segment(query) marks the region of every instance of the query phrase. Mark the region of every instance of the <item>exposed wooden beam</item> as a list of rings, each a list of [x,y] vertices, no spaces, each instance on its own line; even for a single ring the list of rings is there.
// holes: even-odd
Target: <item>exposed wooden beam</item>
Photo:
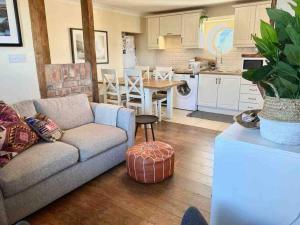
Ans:
[[[277,0],[272,0],[271,7],[272,8],[276,8],[277,4]],[[273,20],[270,20],[271,25],[274,27],[275,25]]]
[[[45,64],[51,64],[50,50],[49,46],[47,26],[45,8],[44,0],[29,0],[29,6],[31,21],[32,32],[33,42],[35,54],[37,73],[38,79],[41,98],[47,98],[47,90],[45,72]]]
[[[85,54],[85,60],[91,64],[92,79],[92,83],[93,101],[95,102],[99,102],[99,90],[98,86],[97,67],[96,59],[95,42],[94,26],[93,7],[93,0],[81,0],[82,23],[83,29],[84,44]]]
[[[272,0],[271,6],[273,7],[271,8],[276,8],[277,2],[277,0]]]

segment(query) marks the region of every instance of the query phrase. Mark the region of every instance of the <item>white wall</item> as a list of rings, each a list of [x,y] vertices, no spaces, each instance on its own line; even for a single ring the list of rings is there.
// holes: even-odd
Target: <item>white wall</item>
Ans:
[[[35,63],[34,52],[32,38],[30,18],[29,12],[28,1],[26,0],[19,0],[18,3],[19,7],[20,23],[22,35],[23,43],[24,47],[0,47],[0,100],[3,100],[9,103],[11,103],[27,99],[39,98],[40,96]],[[18,55],[26,55],[26,60],[24,63],[10,64],[9,61],[9,55]]]
[[[69,28],[82,28],[81,13],[80,4],[64,0],[45,0],[47,21],[50,49],[52,63],[72,63],[71,46],[71,42]],[[109,64],[98,65],[98,69],[102,67],[107,67],[114,68],[121,72],[123,68],[122,43],[122,32],[139,33],[141,32],[141,18],[142,17],[99,8],[95,4],[94,13],[94,22],[96,30],[101,30],[108,31],[109,57]],[[98,71],[98,75],[100,75],[99,70]]]
[[[32,37],[30,17],[28,4],[28,0],[18,0],[20,19],[20,23],[24,47],[0,47],[0,99],[5,101],[11,103],[28,99],[40,98]],[[82,28],[80,7],[79,3],[71,3],[67,0],[45,0],[46,11],[49,39],[51,57],[52,63],[72,63],[71,54],[71,47],[69,29],[70,27],[78,28]],[[110,64],[102,67],[113,67],[121,72],[123,66],[122,53],[122,43],[121,32],[141,33],[141,18],[138,16],[121,13],[104,9],[95,8],[94,13],[95,25],[95,29],[108,31],[109,52]],[[26,55],[26,62],[14,64],[9,63],[9,55]]]

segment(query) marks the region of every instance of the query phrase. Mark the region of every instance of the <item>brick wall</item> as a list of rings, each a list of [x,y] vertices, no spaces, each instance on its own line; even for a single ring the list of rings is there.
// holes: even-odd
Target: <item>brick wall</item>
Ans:
[[[59,97],[76,94],[83,93],[87,94],[90,98],[92,95],[92,88],[91,69],[89,63],[85,63],[81,64],[51,64],[45,66],[46,81],[47,89],[47,98],[55,97]]]

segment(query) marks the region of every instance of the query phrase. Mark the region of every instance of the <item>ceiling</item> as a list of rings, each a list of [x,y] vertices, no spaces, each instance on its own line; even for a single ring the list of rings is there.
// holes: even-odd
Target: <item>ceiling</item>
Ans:
[[[110,7],[118,9],[121,9],[140,14],[147,14],[155,12],[175,10],[189,8],[195,8],[218,4],[233,3],[242,2],[246,0],[94,0],[95,2],[104,6]]]

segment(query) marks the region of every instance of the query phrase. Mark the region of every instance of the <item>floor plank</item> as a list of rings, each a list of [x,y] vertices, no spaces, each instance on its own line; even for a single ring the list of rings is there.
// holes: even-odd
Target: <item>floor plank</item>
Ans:
[[[25,219],[33,225],[72,225],[76,224],[85,225],[179,225],[185,210],[190,206],[194,206],[198,208],[209,221],[211,189],[213,170],[213,154],[214,138],[220,132],[201,128],[166,122],[156,125],[156,134],[157,140],[164,141],[172,145],[176,151],[175,164],[175,175],[170,179],[158,184],[149,185],[139,184],[132,180],[127,176],[125,163],[122,164],[100,176],[58,200],[41,210]],[[144,141],[144,130],[140,128],[137,139],[137,143]]]

